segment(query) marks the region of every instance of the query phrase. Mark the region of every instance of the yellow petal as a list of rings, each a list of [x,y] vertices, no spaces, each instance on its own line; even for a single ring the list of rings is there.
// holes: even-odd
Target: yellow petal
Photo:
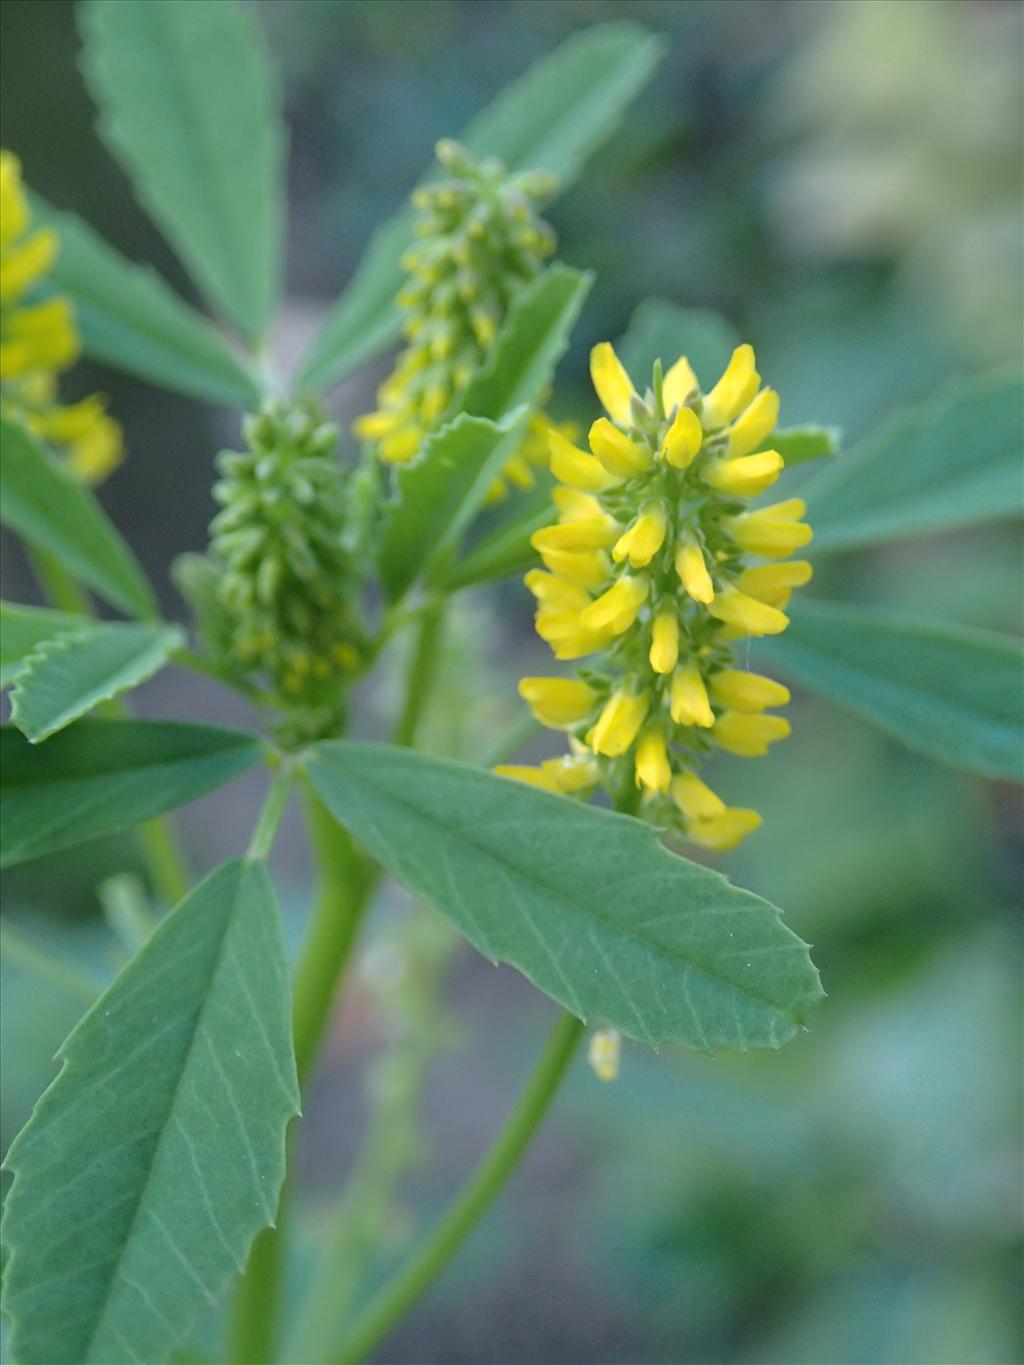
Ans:
[[[552,473],[559,482],[590,492],[600,492],[622,481],[610,473],[597,459],[573,445],[558,432],[553,430],[549,434]]]
[[[620,528],[612,519],[603,517],[596,519],[567,521],[539,529],[531,537],[531,543],[539,552],[548,549],[605,549],[617,538]]]
[[[583,681],[576,679],[560,678],[526,677],[519,682],[519,693],[529,706],[539,723],[550,728],[560,728],[576,724],[587,718],[594,710],[597,700],[597,693]]]
[[[610,574],[610,566],[607,556],[601,550],[568,550],[545,548],[540,551],[543,562],[552,573],[570,582],[584,587],[597,588],[607,581]]]
[[[667,531],[667,518],[663,505],[652,503],[645,506],[628,530],[619,537],[612,550],[612,558],[617,562],[621,562],[628,557],[633,567],[643,567],[649,564],[664,542]]]
[[[662,448],[662,457],[671,465],[681,470],[687,468],[700,450],[703,439],[703,430],[700,420],[692,409],[681,406],[665,436]]]
[[[653,454],[649,447],[631,440],[606,418],[599,418],[591,426],[588,437],[591,451],[611,474],[627,479],[648,468],[653,463]]]
[[[637,785],[649,791],[658,792],[667,792],[672,775],[666,743],[660,729],[652,726],[642,732],[638,741],[634,761],[635,777]]]
[[[555,782],[559,790],[566,794],[574,794],[596,786],[600,776],[599,766],[594,759],[575,756],[564,756],[559,758],[544,761],[541,766],[543,772]]]
[[[672,798],[685,816],[691,820],[705,820],[723,814],[726,809],[724,802],[700,779],[693,772],[676,775],[671,781],[670,792]]]
[[[616,757],[627,751],[633,742],[647,714],[649,703],[647,695],[635,695],[620,688],[609,698],[597,722],[587,737],[587,741],[594,752],[609,757]]]
[[[633,623],[649,591],[649,581],[646,575],[623,574],[609,589],[596,599],[581,615],[581,623],[584,628],[592,630],[612,629],[619,635]]]
[[[748,344],[744,344],[735,349],[729,363],[720,380],[704,398],[702,406],[702,417],[705,428],[717,428],[729,422],[743,406],[743,400],[749,390],[750,381],[755,372],[755,358],[753,348]]]
[[[727,450],[730,457],[741,456],[753,451],[774,431],[777,424],[780,404],[778,395],[773,389],[764,389],[753,400],[730,427]]]
[[[760,565],[745,570],[736,584],[741,591],[754,598],[769,605],[782,608],[789,599],[794,588],[803,586],[810,581],[813,573],[812,565],[807,561],[796,560],[781,563]]]
[[[654,672],[662,675],[671,673],[678,661],[679,647],[679,628],[677,616],[673,609],[667,608],[660,611],[654,619],[652,630],[652,641],[649,652],[649,661]]]
[[[666,414],[672,413],[673,408],[682,407],[691,396],[698,391],[699,387],[697,379],[686,357],[680,357],[669,369],[664,376],[662,390],[663,402]]]
[[[709,613],[728,625],[740,628],[749,635],[758,636],[779,634],[788,626],[789,620],[780,610],[758,601],[731,587],[717,595],[713,603],[709,604]]]
[[[783,467],[782,457],[777,452],[769,450],[737,458],[717,460],[708,465],[704,472],[704,478],[709,485],[721,492],[741,497],[752,497],[774,483]]]
[[[691,665],[677,670],[673,675],[670,690],[670,709],[672,718],[677,724],[689,726],[694,725],[708,729],[716,723],[704,682],[699,670],[696,666]]]
[[[49,270],[56,257],[58,245],[57,234],[51,229],[41,229],[5,252],[0,262],[0,300],[6,303],[16,302],[26,290]]]
[[[492,770],[496,775],[520,781],[540,788],[556,794],[562,794],[562,790],[555,776],[551,772],[546,772],[541,768],[528,765],[498,765]]]
[[[748,713],[757,713],[768,707],[782,706],[790,702],[790,692],[784,685],[764,676],[739,670],[728,669],[715,674],[711,679],[711,690],[713,695],[726,706],[736,711]]]
[[[528,590],[540,601],[565,609],[574,609],[580,612],[588,606],[591,599],[583,587],[536,568],[527,573],[523,581]]]
[[[807,545],[813,537],[812,528],[806,524],[789,518],[776,518],[770,515],[771,508],[765,508],[751,513],[745,513],[725,520],[724,525],[743,550],[770,558],[784,558]]]
[[[633,424],[632,403],[635,392],[631,381],[610,343],[605,342],[593,347],[590,360],[590,373],[597,396],[612,420],[628,427]]]
[[[687,834],[690,839],[702,846],[715,851],[724,851],[734,848],[750,833],[757,829],[762,823],[760,815],[752,809],[738,808],[728,808],[719,815],[706,820],[695,821],[688,825]]]
[[[674,559],[676,572],[685,590],[693,600],[707,604],[714,600],[714,587],[701,548],[693,542],[681,544]]]
[[[711,737],[718,746],[738,756],[757,757],[767,754],[769,745],[788,736],[790,732],[789,722],[783,717],[759,714],[744,714],[733,711],[725,711],[715,722]]]

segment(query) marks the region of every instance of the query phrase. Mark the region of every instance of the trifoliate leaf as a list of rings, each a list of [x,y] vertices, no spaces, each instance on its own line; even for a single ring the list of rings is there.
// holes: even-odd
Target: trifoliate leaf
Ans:
[[[1001,371],[948,384],[928,401],[898,413],[801,489],[808,505],[808,521],[815,527],[814,553],[847,550],[916,535],[940,532],[1000,519],[1019,517],[1022,510],[1020,470],[1024,448],[1024,383],[1018,373]]]
[[[171,653],[185,642],[179,627],[93,622],[41,643],[23,663],[11,695],[11,720],[31,742],[38,743],[84,715],[96,705],[146,681],[166,663]]]
[[[758,652],[782,673],[821,696],[834,700],[909,747],[951,766],[995,777],[1024,781],[1024,652],[1019,641],[996,633],[909,618],[890,612],[834,603],[802,600],[792,608],[791,623],[784,636],[753,642]]]
[[[234,0],[122,0],[117,5],[95,0],[83,7],[84,67],[90,89],[100,108],[99,131],[128,174],[140,200],[214,306],[252,339],[261,337],[272,317],[279,287],[285,136],[280,116],[278,92],[256,15]]]
[[[0,462],[0,519],[29,543],[50,553],[68,572],[104,596],[112,604],[128,614],[151,618],[157,614],[152,591],[131,551],[107,517],[95,497],[56,462],[33,436],[16,420],[0,419],[2,455]]]
[[[0,728],[0,866],[9,865],[134,825],[193,800],[239,775],[262,757],[261,745],[250,736],[233,730],[179,723],[86,718],[37,748],[11,727]]]
[[[326,742],[316,745],[307,764],[311,783],[328,809],[401,882],[433,903],[487,958],[510,963],[577,1017],[606,1023],[649,1045],[673,1040],[698,1049],[778,1047],[795,1034],[822,991],[806,945],[784,925],[776,908],[710,870],[668,852],[651,826],[470,767],[382,745]]]
[[[204,1309],[216,1306],[258,1231],[273,1221],[284,1168],[285,1127],[299,1106],[290,1035],[288,988],[274,888],[262,863],[237,860],[218,868],[173,911],[72,1032],[60,1051],[64,1066],[13,1145],[6,1161],[15,1177],[5,1208],[4,1235],[8,1251],[3,1304],[13,1323],[12,1356],[23,1365],[75,1362],[118,1365],[165,1361]]]

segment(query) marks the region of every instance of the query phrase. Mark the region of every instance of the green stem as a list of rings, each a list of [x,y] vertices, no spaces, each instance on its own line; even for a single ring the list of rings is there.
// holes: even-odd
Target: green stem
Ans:
[[[350,1335],[331,1365],[354,1365],[366,1357],[393,1328],[438,1277],[495,1198],[518,1163],[557,1092],[586,1029],[582,1022],[563,1012],[521,1098],[504,1127],[432,1233],[410,1262],[385,1284],[357,1320]]]
[[[266,796],[250,841],[246,857],[251,860],[267,858],[272,848],[287,802],[295,775],[290,767],[283,767],[274,776]]]
[[[405,695],[402,710],[393,735],[393,742],[398,745],[413,747],[431,693],[439,661],[444,616],[447,603],[445,598],[438,598],[425,606],[419,618],[417,635],[407,674]]]
[[[145,866],[153,889],[169,909],[177,904],[192,886],[188,866],[173,826],[166,816],[140,824],[136,833]],[[90,596],[51,554],[38,548],[28,548],[30,563],[44,596],[50,605],[60,610],[90,616],[94,614]],[[125,698],[105,702],[103,709],[107,715],[122,716],[131,714]]]

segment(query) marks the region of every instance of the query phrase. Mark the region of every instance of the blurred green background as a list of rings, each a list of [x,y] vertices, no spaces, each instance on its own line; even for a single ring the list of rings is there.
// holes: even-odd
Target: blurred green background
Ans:
[[[604,1087],[581,1065],[527,1161],[489,1220],[379,1358],[414,1365],[655,1365],[656,1361],[810,1365],[1007,1365],[1022,1358],[1020,1297],[1021,1127],[1020,984],[1021,814],[1016,790],[946,771],[820,702],[796,697],[792,739],[759,765],[723,757],[711,783],[764,813],[765,828],[718,866],[785,908],[792,928],[811,941],[829,996],[805,1035],[779,1054],[716,1058],[626,1048],[620,1081]],[[667,37],[668,55],[613,142],[550,213],[564,260],[599,272],[555,395],[558,411],[588,417],[584,356],[595,340],[619,336],[645,297],[722,310],[756,346],[762,375],[782,393],[784,423],[838,423],[850,441],[950,376],[1020,357],[1022,338],[1022,6],[1005,0],[274,0],[256,5],[281,66],[291,134],[290,302],[277,339],[281,355],[296,355],[356,263],[373,223],[399,206],[442,135],[453,134],[504,84],[577,27],[628,16]],[[499,1122],[541,1041],[553,1011],[521,978],[458,952],[395,892],[370,927],[366,956],[321,1066],[302,1138],[309,1230],[299,1252],[298,1287],[333,1226],[330,1203],[355,1158],[388,1041],[434,1027],[447,1045],[428,1075],[422,1114],[395,1166],[409,1173],[365,1214],[372,1283],[438,1208]],[[52,1075],[50,1057],[89,995],[123,954],[95,888],[136,863],[128,841],[107,841],[8,878],[3,909],[16,930],[4,966],[5,1146]],[[92,110],[78,71],[73,7],[62,0],[5,0],[1,7],[3,142],[23,159],[27,180],[52,202],[78,211],[132,258],[150,261],[188,296],[191,289],[92,130]],[[130,456],[102,497],[160,584],[168,613],[183,614],[165,571],[175,555],[204,544],[214,451],[237,440],[237,419],[85,363],[70,377],[74,392],[103,388],[125,427]],[[1008,525],[822,561],[813,592],[1017,632],[1021,628],[1018,530]],[[525,593],[514,583],[462,603],[431,739],[436,749],[477,758],[515,710],[515,678],[548,666]],[[258,778],[188,808],[180,822],[197,871],[242,846],[261,792]],[[145,714],[246,723],[241,705],[203,680],[166,674],[139,693]],[[305,847],[295,819],[287,823],[274,867],[297,939],[309,893]],[[414,969],[449,973],[450,1020],[401,982]],[[348,381],[332,400],[344,421],[368,407],[384,363]],[[16,546],[3,542],[4,596],[27,600],[34,591]],[[390,697],[387,669],[365,689],[362,724],[372,732]],[[37,968],[31,946],[50,945],[75,976]]]

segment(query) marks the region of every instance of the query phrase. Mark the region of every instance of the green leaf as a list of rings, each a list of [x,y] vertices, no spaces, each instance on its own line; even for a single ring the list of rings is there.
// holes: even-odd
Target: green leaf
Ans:
[[[573,182],[592,153],[615,131],[626,109],[648,80],[664,49],[662,41],[636,25],[626,22],[593,26],[574,35],[508,87],[462,132],[461,139],[476,156],[497,156],[510,171],[549,170],[557,176],[561,192]],[[405,207],[375,234],[365,255],[302,364],[296,382],[302,390],[320,391],[338,382],[397,339],[402,321],[393,301],[404,283],[399,260],[412,241],[413,214]]]
[[[777,429],[761,448],[776,450],[783,458],[787,468],[821,458],[834,456],[838,453],[841,441],[840,428],[806,425],[798,427]]]
[[[61,1050],[63,1067],[7,1156],[14,1178],[3,1220],[8,1253],[4,1306],[13,1321],[12,1356],[24,1365],[164,1361],[205,1309],[216,1306],[234,1272],[242,1268],[255,1233],[272,1222],[283,1174],[286,1125],[298,1108],[283,947],[273,886],[262,863],[236,860],[214,871],[170,914],[68,1037]]]
[[[125,0],[114,4],[94,0],[83,8],[84,68],[89,87],[100,109],[99,132],[131,178],[138,197],[181,258],[210,302],[252,339],[262,336],[274,312],[279,287],[284,138],[276,86],[256,16],[235,0]]]
[[[209,401],[244,408],[258,406],[261,396],[260,386],[217,331],[199,314],[182,301],[151,268],[132,264],[75,215],[56,211],[32,197],[33,219],[53,227],[60,236],[60,252],[47,281],[53,291],[70,297],[85,350],[91,356],[161,387]]]
[[[952,766],[991,776],[1020,780],[1024,745],[1024,653],[1018,641],[995,633],[908,618],[890,612],[804,599],[793,608],[790,628],[777,640],[756,640],[757,651],[781,672],[816,693],[837,702],[911,748]]]
[[[0,729],[0,866],[6,866],[134,825],[193,800],[238,776],[263,756],[259,742],[238,731],[179,723],[86,718],[37,749],[11,727]]]
[[[710,310],[684,308],[670,301],[658,298],[650,298],[642,302],[633,313],[626,333],[617,346],[619,357],[641,392],[649,384],[654,361],[660,359],[666,370],[680,356],[686,356],[704,388],[710,388],[724,370],[740,339],[730,322]]]
[[[462,413],[429,436],[415,460],[399,468],[396,478],[397,495],[383,526],[380,563],[382,583],[390,600],[399,599],[418,576],[428,576],[432,565],[464,528],[475,509],[474,491],[482,479],[492,480],[507,457],[512,442],[522,436],[528,409],[519,407],[501,424]]]
[[[41,741],[80,718],[98,704],[142,683],[163,667],[172,652],[184,644],[184,636],[179,627],[113,623],[83,622],[83,626],[40,643],[34,652],[25,659],[11,694],[11,720],[33,744]]]
[[[801,490],[808,503],[808,521],[815,527],[815,552],[846,550],[906,537],[940,532],[1021,514],[1021,460],[1024,449],[1024,385],[1018,373],[996,372],[947,385],[928,401],[899,412]]]
[[[530,540],[535,531],[551,523],[555,516],[549,486],[544,486],[525,497],[517,498],[510,514],[488,534],[480,539],[441,579],[440,586],[450,591],[514,576],[539,563],[539,557]]]
[[[0,466],[0,519],[29,543],[49,552],[68,572],[104,596],[113,605],[131,615],[153,618],[157,613],[153,594],[134,556],[93,495],[62,468],[19,422],[0,418],[0,441],[3,457]]]
[[[526,416],[547,387],[592,283],[592,275],[554,264],[523,289],[513,304],[492,349],[488,363],[471,382],[460,404],[461,413],[426,443],[418,457],[400,468],[396,476],[397,497],[384,528],[380,568],[385,587],[392,599],[400,596],[417,576],[427,575],[434,564],[452,547],[482,505],[495,477],[520,441]]]
[[[584,272],[556,263],[528,284],[516,297],[489,354],[488,361],[471,382],[461,402],[461,411],[497,422],[522,403],[534,408],[550,381],[594,280],[593,272]],[[486,494],[489,485],[485,483],[481,494]]]
[[[0,601],[0,689],[9,686],[18,674],[27,656],[33,653],[37,646],[71,631],[77,631],[91,624],[90,618],[53,610]]]
[[[793,1036],[822,992],[805,944],[784,926],[774,906],[733,886],[721,875],[668,852],[650,826],[457,763],[382,745],[328,742],[316,745],[309,760],[308,777],[327,808],[406,886],[434,903],[487,958],[510,963],[579,1018],[600,1020],[645,1043],[680,1042],[699,1049],[777,1047]]]

